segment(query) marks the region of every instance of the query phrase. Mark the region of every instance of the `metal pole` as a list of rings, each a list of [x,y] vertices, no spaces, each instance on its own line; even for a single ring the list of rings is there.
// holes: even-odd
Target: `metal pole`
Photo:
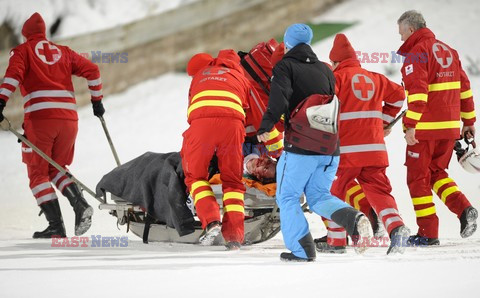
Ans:
[[[121,164],[117,153],[114,146],[108,130],[104,119],[103,116],[99,116],[99,118],[100,120],[106,136],[112,152],[114,156],[117,166],[120,166]]]
[[[5,128],[1,125],[2,129],[7,130],[11,132],[19,139],[33,150],[50,164],[63,174],[65,175],[76,183],[84,190],[90,194],[93,197],[102,203],[104,202],[101,199],[97,197],[95,193],[76,178],[72,174],[62,167],[32,143],[22,135],[12,128],[10,121],[5,117],[5,120],[8,124],[8,128]]]
[[[405,114],[407,110],[402,111],[392,122],[390,122],[385,128],[385,129],[389,129],[393,127]]]

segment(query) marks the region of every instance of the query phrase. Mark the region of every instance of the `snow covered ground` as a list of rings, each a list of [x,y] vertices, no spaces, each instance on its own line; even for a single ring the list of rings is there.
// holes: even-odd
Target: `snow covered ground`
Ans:
[[[169,10],[197,0],[170,0],[166,1],[156,0],[102,0],[98,1],[86,0],[77,0],[73,1],[63,0],[1,0],[0,23],[8,22],[12,28],[16,28],[15,32],[21,41],[21,30],[23,23],[29,16],[35,12],[39,12],[44,18],[47,24],[52,25],[61,16],[62,22],[55,35],[55,39],[61,39],[90,32],[102,30],[114,27],[118,25],[124,24]]]
[[[227,252],[221,247],[208,248],[183,244],[155,243],[144,245],[138,237],[116,228],[116,220],[105,211],[96,210],[93,225],[87,236],[93,235],[129,237],[128,247],[106,248],[93,247],[63,248],[52,248],[49,240],[30,240],[32,232],[46,227],[44,217],[38,217],[38,209],[29,189],[25,166],[21,163],[20,148],[12,134],[1,132],[0,137],[0,280],[1,297],[52,296],[80,297],[148,295],[184,297],[193,295],[208,297],[225,295],[229,297],[276,297],[333,295],[337,297],[388,297],[422,296],[449,297],[476,296],[476,283],[480,274],[480,232],[468,239],[461,239],[459,235],[459,221],[436,199],[442,246],[431,248],[409,248],[404,255],[389,257],[385,256],[386,248],[372,248],[363,256],[357,256],[350,248],[346,255],[318,255],[314,264],[287,264],[279,261],[278,256],[284,249],[281,235],[264,243],[243,248],[240,252]],[[467,56],[480,61],[479,47],[480,25],[477,17],[480,13],[480,3],[476,1],[389,1],[360,0],[344,2],[314,21],[358,21],[357,25],[344,31],[356,49],[365,52],[389,52],[397,50],[401,43],[395,21],[404,10],[415,8],[423,12],[429,26],[439,38],[458,50],[465,64]],[[121,160],[125,162],[147,151],[164,152],[177,151],[181,148],[182,133],[187,127],[185,115],[189,78],[184,74],[172,73],[130,88],[127,92],[105,98],[106,113],[105,118]],[[92,189],[104,174],[114,168],[115,164],[99,121],[93,116],[90,106],[79,110],[79,133],[76,149],[76,159],[70,169],[74,175]],[[416,231],[415,217],[405,181],[404,154],[405,143],[398,125],[387,139],[391,165],[388,172],[401,214],[412,231]],[[450,173],[475,207],[480,210],[480,176],[467,173],[452,159]],[[66,199],[60,199],[68,236],[73,236],[73,213]],[[327,59],[334,38],[329,38],[314,45],[314,49],[323,61]],[[319,217],[307,214],[314,237],[322,236],[325,232]],[[367,69],[383,72],[387,66],[397,72],[401,65],[365,63]],[[480,105],[480,77],[471,76],[477,109]],[[97,204],[93,198],[86,197],[91,204]],[[399,82],[399,74],[391,77]]]

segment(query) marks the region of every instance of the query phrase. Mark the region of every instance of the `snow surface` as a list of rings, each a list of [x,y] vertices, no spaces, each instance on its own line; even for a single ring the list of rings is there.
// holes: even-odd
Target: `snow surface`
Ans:
[[[195,245],[164,243],[143,244],[137,236],[125,233],[125,227],[116,228],[116,220],[105,211],[96,210],[92,227],[86,235],[129,236],[128,248],[52,248],[49,240],[30,240],[32,232],[46,227],[45,217],[38,217],[38,209],[29,189],[25,166],[21,163],[20,148],[12,134],[1,132],[0,139],[0,297],[46,297],[127,296],[147,294],[165,297],[183,297],[195,295],[199,297],[292,297],[315,296],[402,297],[406,296],[451,297],[475,297],[477,292],[476,282],[480,273],[480,231],[468,239],[460,239],[458,219],[436,198],[437,212],[440,218],[440,234],[442,246],[431,248],[408,248],[404,255],[386,257],[386,248],[372,248],[363,256],[357,256],[351,248],[346,255],[317,255],[317,262],[308,264],[294,264],[279,262],[279,253],[285,251],[281,235],[261,244],[245,247],[240,252],[226,252],[223,247],[202,247]],[[478,60],[480,28],[477,17],[480,13],[480,3],[476,1],[389,1],[360,0],[344,2],[314,21],[358,21],[357,25],[344,31],[356,49],[367,52],[395,51],[401,44],[395,21],[404,10],[415,8],[424,12],[428,25],[439,38],[458,50],[465,64],[466,55]],[[105,98],[106,113],[105,118],[121,161],[125,162],[147,151],[164,152],[177,151],[181,148],[182,133],[187,127],[186,119],[187,95],[190,80],[184,73],[171,73],[138,85],[121,94]],[[115,163],[99,121],[92,113],[91,107],[79,110],[79,133],[77,141],[75,163],[69,168],[75,176],[92,189],[104,174],[114,168]],[[404,153],[405,145],[398,125],[387,139],[391,165],[388,172],[399,209],[407,225],[416,232],[415,217],[405,181]],[[480,176],[464,172],[453,159],[450,174],[475,207],[479,209]],[[60,200],[68,236],[73,236],[74,215],[66,199],[60,196]],[[326,233],[319,216],[307,214],[313,236],[318,238]],[[322,60],[327,60],[333,39],[329,38],[314,45],[314,49]],[[475,106],[480,107],[480,78],[471,76],[473,93],[477,95]],[[384,73],[386,64],[363,64],[368,69]],[[87,195],[87,200],[94,205],[98,203]],[[392,79],[399,81],[400,75],[393,75]],[[393,65],[396,73],[401,65]]]
[[[92,32],[107,29],[160,13],[197,0],[104,0],[97,1],[89,0],[76,0],[72,1],[64,0],[0,0],[0,4],[2,8],[0,11],[0,24],[7,22],[14,30],[19,39],[22,40],[21,31],[23,24],[28,17],[35,12],[39,12],[43,17],[47,25],[51,26],[61,16],[62,22],[55,35],[56,40]]]

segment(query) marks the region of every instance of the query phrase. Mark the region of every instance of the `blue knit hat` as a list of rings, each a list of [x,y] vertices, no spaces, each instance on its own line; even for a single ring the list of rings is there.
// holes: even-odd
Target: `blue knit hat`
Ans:
[[[313,37],[313,33],[311,28],[308,25],[304,24],[293,24],[286,29],[284,36],[284,42],[287,49],[291,49],[297,45],[301,43],[310,44]]]

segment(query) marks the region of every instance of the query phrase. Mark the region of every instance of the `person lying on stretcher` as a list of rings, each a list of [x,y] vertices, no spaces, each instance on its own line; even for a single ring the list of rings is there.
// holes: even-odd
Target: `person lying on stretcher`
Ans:
[[[274,183],[276,180],[276,161],[268,156],[264,156],[260,157],[258,154],[253,153],[244,157],[244,171],[243,173],[245,178],[256,180],[264,184]]]

